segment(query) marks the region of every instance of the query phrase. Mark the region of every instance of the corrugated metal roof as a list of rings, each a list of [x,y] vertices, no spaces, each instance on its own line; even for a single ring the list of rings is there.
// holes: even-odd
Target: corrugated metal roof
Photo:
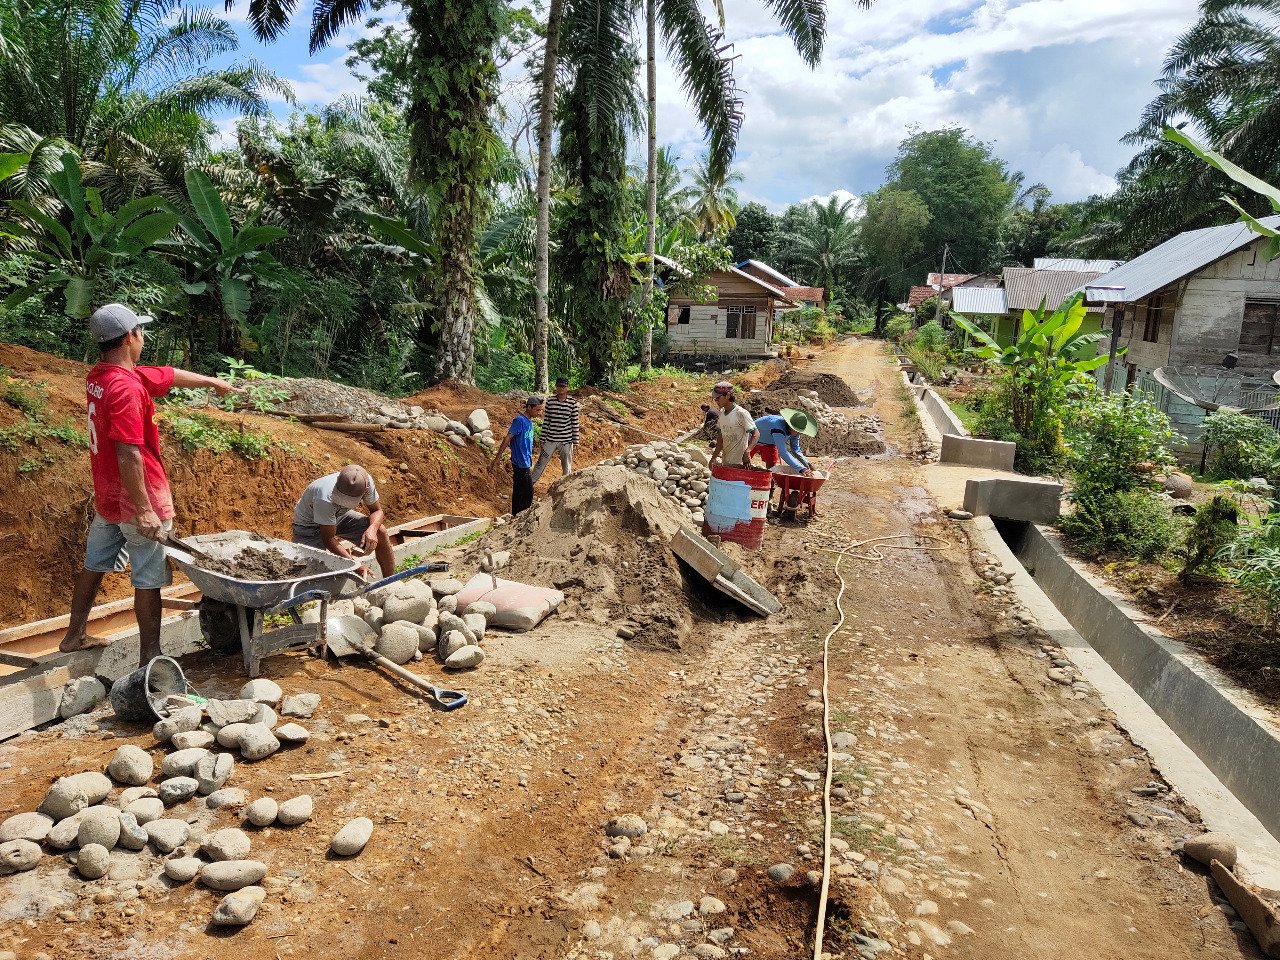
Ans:
[[[748,280],[768,291],[774,296],[788,303],[793,303],[790,297],[783,291],[750,274],[732,265],[726,268],[725,272],[729,272]],[[654,254],[655,263],[676,271],[683,276],[689,276],[689,271],[677,262],[662,255]]]
[[[755,260],[749,259],[736,265],[738,269],[749,265],[759,270],[772,278],[777,285],[784,287],[790,287],[799,286],[796,282],[763,262]]]
[[[1233,223],[1226,225],[1185,232],[1146,252],[1094,281],[1085,283],[1087,300],[1094,303],[1135,302],[1188,275],[1194,273],[1248,245],[1259,238],[1245,223]],[[1280,214],[1261,219],[1262,223],[1273,228],[1280,227]]]
[[[972,287],[958,286],[952,289],[954,311],[963,314],[1004,314],[1008,310],[1004,288],[995,287]]]
[[[1054,310],[1072,293],[1103,274],[1093,271],[1041,270],[1023,267],[1006,267],[1003,272],[1003,280],[1008,308],[1012,310],[1035,310],[1044,302],[1047,309]],[[1091,312],[1101,312],[1099,308]]]
[[[1033,269],[1056,270],[1064,270],[1105,273],[1114,269],[1124,262],[1119,260],[1098,259],[1062,258],[1043,257],[1033,259]]]

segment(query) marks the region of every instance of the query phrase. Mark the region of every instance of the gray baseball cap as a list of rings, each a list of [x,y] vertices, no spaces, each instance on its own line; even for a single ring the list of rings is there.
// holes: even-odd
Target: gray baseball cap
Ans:
[[[90,333],[95,342],[101,343],[112,340],[130,332],[137,327],[152,322],[152,318],[138,315],[122,304],[113,303],[102,306],[92,314],[89,321]]]

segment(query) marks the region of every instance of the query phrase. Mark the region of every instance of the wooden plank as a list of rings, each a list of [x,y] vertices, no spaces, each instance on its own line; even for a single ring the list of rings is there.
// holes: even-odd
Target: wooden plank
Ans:
[[[69,622],[69,613],[12,627],[0,631],[0,648],[22,640],[58,631],[65,631]],[[95,622],[113,617],[117,614],[132,612],[134,599],[130,597],[95,606],[91,609],[89,621],[91,632]],[[199,599],[199,590],[189,582],[175,585],[161,590],[162,604],[165,599]]]

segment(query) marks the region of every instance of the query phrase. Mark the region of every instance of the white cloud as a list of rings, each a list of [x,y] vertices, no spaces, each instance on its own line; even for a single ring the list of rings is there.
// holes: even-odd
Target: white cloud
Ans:
[[[303,64],[297,68],[301,76],[288,79],[298,100],[301,105],[324,106],[348,96],[364,96],[367,86],[345,63],[345,54],[327,62]]]
[[[931,6],[880,0],[867,12],[848,2],[828,5],[828,32],[823,61],[813,70],[805,65],[759,0],[726,0],[726,31],[740,57],[735,68],[746,111],[736,168],[746,177],[739,194],[777,208],[802,199],[843,190],[855,195],[878,187],[899,143],[913,127],[963,126],[1032,182],[1044,181],[1060,200],[1074,199],[1113,188],[1112,174],[1133,152],[1118,142],[1151,96],[1166,46],[1196,18],[1196,0],[940,0]],[[687,163],[703,149],[701,131],[673,73],[664,62],[659,75],[659,140],[673,144]]]

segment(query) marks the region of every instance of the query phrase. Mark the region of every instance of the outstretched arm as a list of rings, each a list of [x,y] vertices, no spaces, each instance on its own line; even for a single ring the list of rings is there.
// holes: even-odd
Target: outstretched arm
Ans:
[[[173,386],[180,388],[211,388],[221,397],[228,393],[241,394],[248,393],[244,388],[236,387],[219,378],[208,376],[178,368],[174,368]]]

